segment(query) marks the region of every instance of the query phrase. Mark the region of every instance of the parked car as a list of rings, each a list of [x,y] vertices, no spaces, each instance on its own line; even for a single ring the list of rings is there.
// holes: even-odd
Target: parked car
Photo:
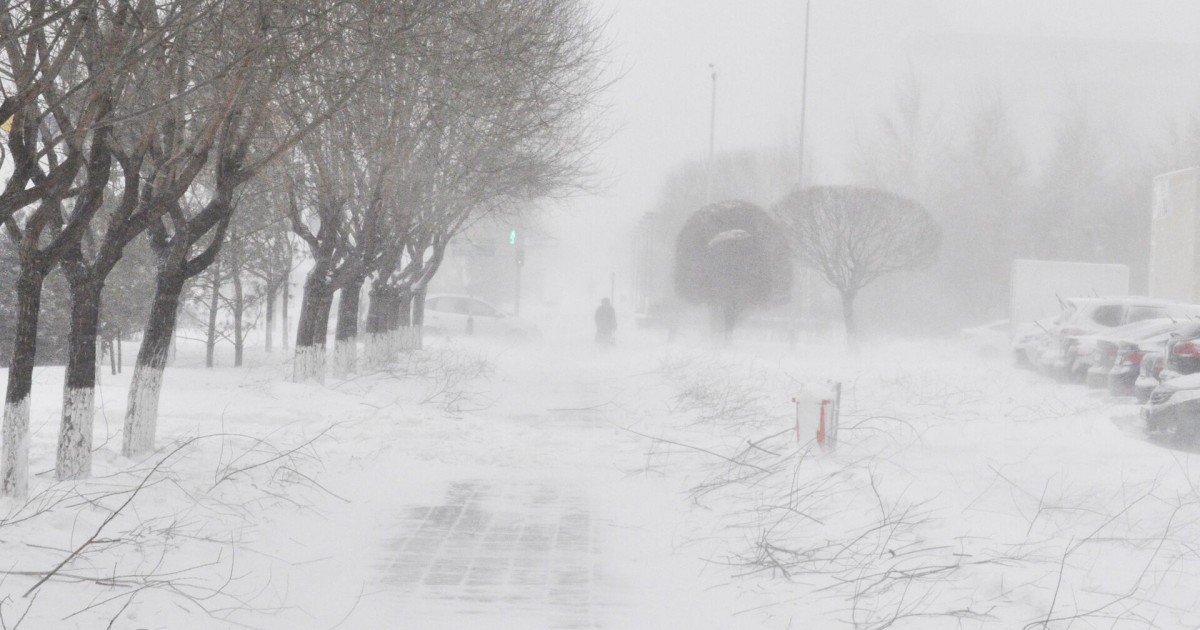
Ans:
[[[1050,341],[1038,362],[1039,369],[1064,380],[1081,380],[1086,373],[1077,371],[1076,363],[1081,351],[1090,352],[1095,347],[1085,344],[1081,347],[1079,343],[1080,338],[1131,323],[1154,318],[1186,318],[1189,309],[1195,308],[1163,300],[1143,297],[1116,297],[1112,298],[1069,298],[1063,301],[1063,312],[1050,331]]]
[[[1163,371],[1165,378],[1171,378],[1200,372],[1200,322],[1194,322],[1179,328],[1166,344]]]
[[[1194,439],[1200,436],[1200,373],[1193,373],[1163,382],[1151,394],[1148,404],[1143,407],[1141,413],[1145,427],[1148,432],[1161,432],[1172,433],[1181,438]]]
[[[540,331],[535,324],[519,317],[508,314],[491,304],[481,299],[463,295],[440,294],[427,296],[425,303],[424,325],[427,330],[436,334],[455,335],[472,334],[502,336],[513,338],[526,338],[540,336]]]
[[[1147,343],[1138,344],[1145,347],[1147,354],[1142,360],[1142,365],[1134,385],[1134,393],[1140,402],[1146,402],[1154,389],[1162,383],[1181,376],[1200,372],[1200,323],[1192,319],[1181,323],[1167,334],[1164,340],[1151,346]]]
[[[1032,322],[1028,322],[1014,326],[1012,334],[1012,349],[1014,358],[1017,365],[1023,367],[1036,367],[1038,361],[1051,341],[1050,330],[1057,320],[1053,319],[1045,319]]]
[[[1139,371],[1134,384],[1133,393],[1139,403],[1144,404],[1148,402],[1153,391],[1161,383],[1160,378],[1164,365],[1164,351],[1157,352],[1148,352],[1141,360]]]
[[[1148,348],[1165,345],[1170,333],[1182,325],[1174,319],[1152,319],[1130,323],[1105,332],[1077,338],[1077,358],[1073,368],[1076,372],[1085,371],[1087,386],[1098,389],[1108,387],[1111,374],[1116,367],[1123,362],[1122,373],[1128,372],[1128,383],[1131,388],[1136,376],[1141,357],[1139,342],[1145,342]]]

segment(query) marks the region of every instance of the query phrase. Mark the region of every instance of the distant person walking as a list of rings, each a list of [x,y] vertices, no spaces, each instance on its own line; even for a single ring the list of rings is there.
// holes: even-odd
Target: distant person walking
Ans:
[[[595,312],[596,336],[595,338],[596,342],[602,345],[613,345],[615,342],[615,333],[617,326],[615,311],[609,298],[603,298],[600,305]]]

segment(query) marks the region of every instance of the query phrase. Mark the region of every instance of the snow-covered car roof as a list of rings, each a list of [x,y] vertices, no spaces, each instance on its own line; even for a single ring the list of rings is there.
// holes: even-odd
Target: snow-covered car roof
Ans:
[[[436,294],[429,294],[426,296],[426,300],[437,298],[456,298],[467,299],[475,301],[495,307],[495,305],[487,300],[482,298],[465,294],[449,293],[440,293]]]
[[[1156,318],[1137,321],[1082,337],[1113,342],[1144,339],[1173,329],[1185,325],[1185,322],[1168,318]]]
[[[1191,306],[1160,298],[1154,298],[1142,296],[1115,296],[1111,297],[1076,297],[1064,298],[1063,301],[1069,303],[1081,306],[1085,305],[1098,304],[1130,305],[1137,306]]]

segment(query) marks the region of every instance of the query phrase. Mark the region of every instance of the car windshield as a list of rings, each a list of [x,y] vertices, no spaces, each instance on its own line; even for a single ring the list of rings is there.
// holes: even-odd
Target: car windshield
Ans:
[[[471,300],[470,303],[471,314],[475,315],[484,316],[495,317],[499,316],[498,310],[486,303],[476,300]]]
[[[1106,304],[1097,306],[1092,313],[1091,320],[1100,325],[1109,327],[1121,325],[1122,321],[1123,308],[1119,305],[1111,304]]]
[[[1136,322],[1149,319],[1162,318],[1167,316],[1167,308],[1160,306],[1134,306],[1129,308],[1127,319],[1128,322]]]

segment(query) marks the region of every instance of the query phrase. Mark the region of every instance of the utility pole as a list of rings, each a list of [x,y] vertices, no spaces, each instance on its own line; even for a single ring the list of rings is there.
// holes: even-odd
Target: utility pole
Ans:
[[[804,45],[802,65],[801,108],[800,116],[798,168],[798,187],[802,189],[805,185],[805,167],[807,95],[807,80],[809,55],[811,0],[806,0],[805,5],[804,38]],[[802,271],[803,299],[795,301],[799,310],[796,314],[797,321],[793,323],[792,338],[793,345],[800,325],[799,321],[803,312],[812,312],[814,304],[814,285],[813,270],[807,269]]]
[[[715,142],[715,117],[716,101],[717,73],[716,66],[710,63],[712,85],[711,92],[710,119],[710,137],[707,167],[706,204],[712,204],[713,173]]]
[[[805,11],[804,44],[804,51],[802,67],[802,87],[800,121],[799,138],[799,186],[804,187],[805,147],[805,128],[806,116],[807,76],[809,52],[809,31],[811,0],[806,0]]]

